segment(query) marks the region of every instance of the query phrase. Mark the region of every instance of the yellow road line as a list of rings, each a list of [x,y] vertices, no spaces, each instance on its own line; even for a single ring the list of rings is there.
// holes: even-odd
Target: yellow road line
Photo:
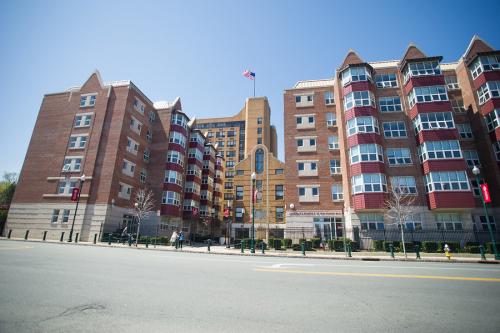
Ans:
[[[291,274],[319,275],[332,276],[344,276],[367,277],[375,277],[392,278],[415,279],[426,279],[447,280],[470,281],[493,282],[500,282],[500,278],[490,278],[474,277],[452,276],[423,275],[416,275],[394,274],[372,273],[341,272],[332,272],[310,271],[299,270],[269,269],[264,269],[258,268],[254,271],[261,272],[290,273]]]

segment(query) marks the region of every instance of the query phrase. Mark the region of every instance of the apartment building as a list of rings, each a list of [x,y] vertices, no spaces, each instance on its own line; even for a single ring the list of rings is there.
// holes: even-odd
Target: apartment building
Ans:
[[[309,237],[315,235],[325,238],[342,236],[345,230],[358,241],[386,230],[397,228],[396,222],[387,216],[387,202],[391,197],[391,188],[398,188],[414,196],[411,213],[405,220],[407,230],[486,230],[486,221],[479,195],[479,187],[472,172],[474,165],[480,166],[481,177],[488,183],[492,199],[490,214],[494,221],[500,219],[500,174],[499,169],[500,154],[498,110],[500,103],[500,51],[495,50],[476,35],[458,62],[442,63],[441,56],[429,56],[411,43],[400,60],[366,62],[354,51],[350,50],[332,79],[301,81],[284,93],[286,207],[287,233],[292,234],[299,230]]]
[[[75,217],[74,232],[79,240],[88,241],[109,232],[121,232],[126,228],[133,233],[137,226],[133,213],[134,195],[138,188],[150,189],[154,193],[155,211],[141,226],[141,234],[169,236],[174,230],[182,230],[188,233],[198,233],[207,218],[216,220],[215,212],[222,193],[216,175],[224,172],[223,157],[218,154],[216,145],[209,143],[203,133],[196,129],[196,120],[188,117],[182,110],[180,98],[172,102],[153,102],[130,81],[102,82],[99,73],[95,71],[82,86],[44,96],[9,213],[4,233],[14,237],[24,237],[27,231],[30,238],[66,239],[70,231],[76,206],[70,199],[73,188],[79,187],[81,176],[85,175],[78,209]]]
[[[230,215],[226,220],[226,227],[230,229],[231,238],[245,238],[251,236],[251,214],[254,208],[251,176],[255,171],[256,177],[256,188],[261,194],[263,199],[259,199],[255,201],[254,237],[267,240],[270,235],[283,235],[285,222],[284,215],[284,165],[277,157],[277,133],[275,128],[270,122],[271,111],[266,97],[254,97],[246,100],[243,108],[235,116],[218,118],[197,119],[195,127],[206,134],[207,140],[218,147],[219,154],[225,158],[224,162],[225,172],[220,174],[221,178],[220,188],[223,189],[223,195],[218,207],[230,208]],[[217,209],[216,214],[222,219],[223,210]]]

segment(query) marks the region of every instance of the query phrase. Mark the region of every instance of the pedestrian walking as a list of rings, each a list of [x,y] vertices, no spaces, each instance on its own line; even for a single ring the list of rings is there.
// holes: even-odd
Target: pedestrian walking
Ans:
[[[179,244],[182,251],[182,249],[183,243],[185,238],[183,237],[185,237],[183,231],[181,231],[179,235]]]
[[[176,246],[178,235],[176,231],[174,229],[174,231],[171,236],[170,241],[171,246]]]
[[[448,244],[445,244],[444,246],[445,256],[449,259],[447,260],[451,260],[451,252],[449,247]]]

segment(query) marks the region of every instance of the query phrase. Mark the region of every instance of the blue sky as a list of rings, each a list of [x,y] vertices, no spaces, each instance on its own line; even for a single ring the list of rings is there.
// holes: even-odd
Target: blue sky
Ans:
[[[500,34],[498,28],[499,1],[434,1],[287,1],[283,0],[267,1],[90,1],[0,1],[0,71],[0,95],[2,102],[0,126],[0,173],[7,171],[20,172],[44,93],[63,91],[72,86],[82,84],[95,69],[99,69],[104,81],[130,79],[152,100],[171,100],[180,95],[185,113],[195,117],[229,116],[238,112],[252,92],[252,82],[240,74],[248,67],[257,73],[257,96],[268,96],[272,111],[272,122],[277,126],[279,141],[279,157],[284,160],[283,137],[283,90],[291,87],[299,80],[330,78],[351,47],[367,62],[401,58],[409,42],[414,42],[428,55],[442,55],[445,61],[455,61],[463,54],[472,36],[478,34],[495,48],[500,48]]]

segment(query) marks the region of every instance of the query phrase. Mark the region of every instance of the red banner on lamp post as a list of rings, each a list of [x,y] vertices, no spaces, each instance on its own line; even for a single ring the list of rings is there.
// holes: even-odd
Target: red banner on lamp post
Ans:
[[[224,217],[227,217],[225,218],[229,217],[230,212],[229,209],[230,208],[225,208],[224,211]]]
[[[72,201],[76,201],[78,200],[79,188],[73,188],[71,198]]]
[[[491,198],[488,186],[485,182],[484,184],[480,184],[481,189],[483,197],[485,203],[491,203]]]

